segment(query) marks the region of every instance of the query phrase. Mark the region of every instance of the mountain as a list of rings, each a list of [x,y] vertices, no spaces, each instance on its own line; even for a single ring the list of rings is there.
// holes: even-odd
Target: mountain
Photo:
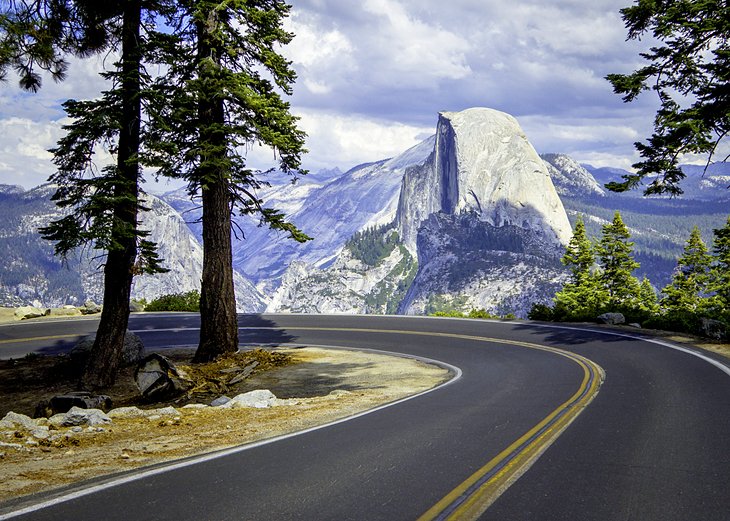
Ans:
[[[707,169],[686,165],[686,192],[681,198],[642,197],[639,190],[620,195],[604,190],[603,183],[620,178],[624,170],[580,164],[565,154],[537,154],[514,118],[496,110],[476,108],[439,114],[434,135],[396,157],[359,165],[343,173],[336,169],[312,173],[295,180],[278,172],[270,172],[256,193],[266,206],[280,210],[314,240],[300,244],[261,225],[249,216],[235,215],[233,265],[239,311],[346,313],[426,313],[483,308],[492,313],[524,316],[534,302],[548,302],[567,277],[560,259],[578,216],[582,214],[589,234],[597,238],[618,209],[631,232],[640,269],[636,274],[648,277],[657,290],[668,282],[691,228],[697,224],[709,246],[713,229],[724,225],[730,203],[730,165],[716,164]],[[36,229],[61,215],[49,199],[55,189],[48,184],[29,191],[9,185],[0,185],[0,304],[40,303],[50,306],[101,298],[101,278],[94,250],[84,250],[70,257],[65,266],[53,256],[51,244],[39,238]],[[150,230],[171,273],[134,279],[134,297],[146,298],[198,288],[202,262],[200,204],[183,189],[147,199],[150,211],[142,217],[142,227]]]
[[[707,165],[695,165],[689,164],[679,165],[686,177],[679,184],[684,193],[677,198],[683,200],[730,201],[730,162],[718,162]],[[582,165],[602,186],[611,181],[622,181],[622,176],[630,173],[620,168],[602,167],[598,168],[587,164]],[[632,197],[637,198],[643,197],[641,188],[622,193],[624,198]],[[651,181],[650,176],[645,184]]]
[[[561,198],[572,224],[582,214],[589,235],[599,239],[602,226],[611,221],[615,211],[619,211],[632,236],[635,256],[642,266],[634,273],[640,277],[647,277],[658,292],[670,281],[678,259],[693,226],[698,226],[706,243],[711,247],[714,229],[722,227],[727,217],[730,206],[730,190],[723,187],[730,164],[715,164],[702,176],[703,167],[682,166],[688,177],[681,183],[685,192],[682,196],[674,198],[659,196],[644,197],[640,189],[622,193],[616,193],[605,190],[602,196],[591,196],[584,191],[569,188],[561,191]],[[553,161],[559,174],[553,175],[557,186],[582,184],[586,174],[572,166],[564,168],[569,163]],[[627,171],[610,167],[596,168],[590,165],[580,165],[602,185],[609,181],[618,180]],[[556,154],[544,154],[545,159]]]
[[[264,290],[270,292],[277,288],[281,277],[293,262],[302,262],[315,267],[324,267],[334,262],[347,240],[358,231],[391,222],[396,212],[402,176],[407,167],[424,159],[433,147],[433,137],[393,158],[356,166],[343,174],[338,171],[329,171],[303,176],[293,184],[284,175],[270,176],[271,186],[261,190],[258,194],[266,206],[282,210],[288,218],[314,239],[303,244],[296,243],[283,234],[261,226],[249,216],[238,216],[235,221],[243,240],[235,241],[233,255],[234,267]],[[166,194],[161,197],[184,215],[186,220],[193,223],[200,218],[200,211],[183,190]],[[193,232],[200,233],[199,225],[193,224]]]
[[[484,307],[492,312],[514,312],[524,316],[533,300],[543,300],[552,293],[565,273],[558,259],[571,234],[570,224],[545,165],[530,144],[514,118],[496,110],[477,108],[455,113],[440,113],[435,135],[397,158],[371,165],[382,179],[401,179],[395,215],[390,204],[381,212],[383,224],[360,232],[350,239],[331,264],[319,266],[301,261],[289,267],[271,301],[268,311],[387,312],[420,313],[452,308]]]
[[[588,170],[567,155],[550,153],[539,155],[545,163],[553,183],[560,197],[565,196],[589,198],[606,197],[606,191]]]
[[[50,199],[55,191],[54,185],[43,185],[28,191],[0,188],[0,252],[0,304],[7,305],[33,304],[50,307],[83,303],[87,298],[101,303],[103,295],[103,278],[100,268],[103,263],[98,251],[87,248],[71,254],[65,263],[54,256],[52,244],[39,236],[38,228],[61,216],[61,212]],[[132,289],[133,298],[150,300],[163,294],[183,292],[200,288],[202,268],[202,247],[178,213],[165,202],[149,194],[144,201],[149,210],[141,214],[140,228],[150,231],[150,239],[158,244],[158,252],[169,272],[152,276],[146,275],[135,277]],[[246,280],[237,274],[235,278],[237,306],[240,311],[261,311],[266,304],[265,298]]]

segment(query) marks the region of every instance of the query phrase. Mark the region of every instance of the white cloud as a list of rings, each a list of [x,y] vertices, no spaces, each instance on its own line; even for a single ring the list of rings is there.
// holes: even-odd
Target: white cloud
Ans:
[[[295,3],[286,27],[297,36],[283,51],[299,74],[291,101],[294,111],[302,116],[301,126],[309,135],[304,165],[311,169],[337,166],[344,168],[398,154],[434,130],[437,112],[477,106],[492,107],[515,115],[538,150],[571,153],[579,160],[612,161],[619,167],[635,161],[634,143],[650,133],[655,104],[646,99],[624,106],[603,76],[611,72],[628,72],[641,63],[637,53],[649,43],[624,42],[626,31],[618,13],[628,0],[509,0],[366,0],[357,3],[338,0],[301,0]],[[105,85],[97,74],[103,65],[111,66],[114,57],[74,60],[67,81],[57,85],[48,79],[37,95],[21,93],[13,82],[0,87],[0,182],[34,178],[39,183],[53,170],[43,153],[59,137],[60,103],[68,98],[85,99],[96,96]],[[249,152],[250,163],[257,166],[272,163],[272,151],[255,148]],[[9,132],[26,132],[22,143],[10,139]],[[14,117],[27,122],[25,126],[8,122]]]
[[[0,120],[0,156],[2,160],[0,167],[1,182],[9,184],[16,184],[29,188],[45,182],[53,171],[52,156],[46,149],[53,147],[61,134],[60,124],[53,122],[36,122],[26,118],[10,118]]]
[[[470,49],[470,43],[458,33],[447,30],[436,23],[429,23],[417,18],[403,5],[395,0],[367,0],[362,4],[365,11],[376,16],[380,22],[377,33],[369,32],[368,48],[377,60],[377,70],[382,68],[403,74],[415,74],[419,78],[425,77],[459,79],[467,77],[471,71],[466,59],[466,54]]]
[[[384,121],[364,117],[322,113],[311,111],[297,113],[301,117],[300,126],[308,134],[307,147],[310,151],[304,162],[307,168],[315,170],[336,165],[346,169],[358,164],[395,156],[423,140],[427,136],[433,133],[434,129]]]

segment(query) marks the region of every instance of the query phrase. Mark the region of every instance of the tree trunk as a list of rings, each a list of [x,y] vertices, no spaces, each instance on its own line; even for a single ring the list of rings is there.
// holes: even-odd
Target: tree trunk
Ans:
[[[141,52],[140,44],[141,2],[133,0],[126,0],[123,19],[122,54],[122,110],[117,161],[117,177],[114,190],[115,202],[113,209],[114,221],[112,229],[112,242],[115,246],[108,251],[104,271],[104,297],[102,314],[95,341],[80,384],[83,389],[94,389],[112,385],[121,362],[125,334],[128,326],[130,298],[134,264],[137,252],[137,239],[136,235],[138,202],[140,127],[141,112],[140,95],[140,74]]]
[[[203,211],[203,241],[204,253],[200,309],[201,319],[200,342],[194,358],[194,362],[205,362],[213,360],[221,354],[235,352],[238,348],[238,329],[232,267],[231,223],[230,196],[226,181],[222,180],[202,190]]]
[[[199,102],[200,136],[202,154],[198,175],[202,192],[203,216],[202,220],[204,253],[200,308],[201,320],[200,341],[193,362],[208,362],[225,353],[234,352],[238,349],[238,330],[232,265],[231,222],[231,192],[229,183],[226,136],[221,129],[225,124],[225,115],[222,94],[214,88],[201,93]],[[218,22],[215,11],[211,11],[205,23],[198,21],[198,57],[200,80],[212,86],[218,83],[215,77],[220,61],[213,37]]]

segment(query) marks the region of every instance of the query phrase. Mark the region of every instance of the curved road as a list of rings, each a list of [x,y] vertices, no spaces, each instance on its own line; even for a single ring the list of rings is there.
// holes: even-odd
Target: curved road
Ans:
[[[535,348],[534,344],[565,350],[590,360],[605,370],[605,380],[596,397],[529,469],[500,496],[478,519],[513,520],[679,520],[728,521],[730,515],[730,370],[724,363],[663,345],[608,333],[531,324],[407,317],[267,315],[239,317],[241,343],[322,345],[379,349],[442,361],[462,370],[460,378],[428,394],[344,422],[225,455],[122,479],[117,485],[73,492],[36,510],[12,512],[23,505],[4,505],[0,519],[58,520],[62,519],[287,520],[396,520],[469,518],[441,507],[458,499],[469,477],[477,475],[540,424],[591,385],[583,358]],[[94,319],[20,324],[0,327],[0,357],[16,356],[28,351],[52,352],[68,348],[78,336],[96,330]],[[199,317],[187,314],[133,315],[130,328],[138,333],[148,347],[197,343]],[[575,413],[586,402],[576,402]]]

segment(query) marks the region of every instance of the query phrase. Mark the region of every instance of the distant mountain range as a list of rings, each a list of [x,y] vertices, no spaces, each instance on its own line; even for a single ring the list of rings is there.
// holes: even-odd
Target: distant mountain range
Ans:
[[[239,311],[282,311],[348,313],[428,313],[441,310],[480,307],[497,314],[513,313],[523,317],[533,301],[548,301],[567,276],[559,260],[577,215],[583,215],[590,234],[600,236],[600,228],[619,209],[632,233],[641,270],[659,290],[667,282],[692,225],[699,225],[708,244],[712,240],[712,229],[722,226],[730,209],[730,164],[715,164],[704,172],[702,167],[684,166],[687,177],[682,198],[642,198],[639,193],[617,194],[606,191],[603,184],[618,179],[626,171],[581,165],[561,153],[538,156],[513,117],[488,108],[440,114],[436,134],[396,157],[357,166],[344,173],[336,169],[307,175],[293,183],[285,176],[276,173],[258,195],[270,206],[283,210],[313,240],[300,245],[262,226],[247,216],[237,216],[234,263]],[[49,199],[55,188],[47,184],[29,191],[0,184],[0,305],[30,303],[51,306],[101,299],[98,252],[87,248],[63,264],[52,255],[52,245],[41,239],[36,230],[61,214]],[[170,273],[136,278],[132,295],[149,299],[164,294],[199,288],[202,259],[199,201],[191,201],[184,189],[150,197],[142,223],[157,243]]]
[[[103,295],[103,279],[100,268],[103,262],[100,252],[91,248],[81,249],[64,261],[54,256],[52,244],[40,237],[38,228],[61,216],[61,212],[50,199],[55,191],[55,186],[47,184],[28,191],[16,186],[0,185],[0,305],[9,306],[28,304],[51,307],[68,304],[79,305],[88,299],[101,302]],[[142,214],[141,228],[150,231],[150,238],[158,244],[158,250],[169,272],[153,276],[143,275],[135,278],[132,290],[132,298],[149,300],[166,293],[183,292],[200,288],[203,255],[201,244],[178,213],[166,203],[155,196],[149,195],[145,203],[151,210]],[[266,306],[265,299],[248,280],[236,273],[235,283],[237,304],[240,310],[254,312],[263,310]]]

